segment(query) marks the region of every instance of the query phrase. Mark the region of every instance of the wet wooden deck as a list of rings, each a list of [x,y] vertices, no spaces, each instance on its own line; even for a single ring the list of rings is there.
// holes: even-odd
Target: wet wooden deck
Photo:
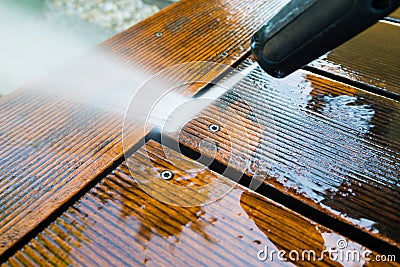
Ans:
[[[343,238],[353,247],[363,251],[370,249],[375,254],[394,254],[400,259],[399,183],[400,171],[400,107],[399,103],[400,85],[399,53],[400,49],[398,11],[387,21],[382,21],[357,37],[284,80],[273,80],[257,67],[249,53],[249,39],[256,30],[283,5],[284,1],[273,0],[265,1],[200,1],[186,0],[173,5],[105,42],[102,46],[111,50],[122,61],[143,66],[147,71],[156,72],[172,65],[192,61],[212,61],[244,69],[250,66],[256,67],[233,90],[204,111],[199,118],[188,123],[181,133],[165,136],[169,141],[177,140],[184,148],[185,156],[171,151],[172,158],[165,159],[159,138],[148,138],[146,147],[136,145],[151,129],[143,133],[140,122],[125,138],[136,152],[124,162],[121,134],[123,116],[76,102],[70,96],[58,97],[30,85],[0,100],[0,260],[5,266],[36,265],[204,265],[266,265],[257,259],[257,251],[267,246],[272,249],[321,251]],[[201,207],[176,207],[159,202],[143,192],[135,182],[136,176],[147,177],[152,175],[142,158],[148,152],[154,166],[176,172],[173,180],[189,174],[171,164],[187,156],[193,158],[200,146],[202,153],[215,156],[216,162],[193,178],[193,183],[204,178],[204,172],[235,187],[220,201]],[[244,172],[243,185],[236,185],[229,181],[230,175],[220,176],[227,165],[235,172]],[[192,96],[204,88],[204,83],[178,89],[180,93]],[[252,178],[262,181],[257,193],[245,188]],[[209,79],[222,75],[225,68],[209,69]],[[213,151],[201,146],[201,139],[215,142]],[[212,122],[222,127],[216,134],[207,129]],[[126,164],[137,164],[132,178]],[[326,259],[318,264],[333,266],[339,264]],[[300,265],[313,265],[318,263],[293,261]],[[191,73],[194,79],[204,74]],[[367,265],[383,265],[369,261]],[[288,263],[276,261],[276,266]]]

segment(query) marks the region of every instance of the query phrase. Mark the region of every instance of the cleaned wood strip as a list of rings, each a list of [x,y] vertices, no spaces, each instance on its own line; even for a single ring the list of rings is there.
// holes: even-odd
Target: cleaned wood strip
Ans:
[[[121,57],[126,58],[125,54],[136,53],[135,58],[129,58],[128,62],[140,63],[141,67],[154,71],[179,63],[199,60],[195,48],[199,49],[203,53],[207,53],[205,57],[208,60],[230,64],[239,59],[244,52],[249,50],[248,42],[253,33],[280,8],[288,1],[273,1],[269,0],[250,5],[244,1],[240,2],[216,1],[211,3],[188,1],[179,4],[179,8],[173,6],[138,24],[130,31],[128,35],[124,32],[110,39],[106,45],[113,53],[113,57],[117,58]],[[147,38],[144,43],[137,40],[143,33]],[[156,64],[157,60],[162,62],[161,68]],[[171,20],[172,13],[175,18],[180,18],[176,21]],[[162,37],[157,37],[155,33],[162,33]],[[222,56],[222,52],[227,52],[229,56]],[[145,43],[147,49],[142,49]],[[182,15],[178,16],[181,9]]]
[[[314,251],[318,259],[324,249],[334,248],[339,240],[346,240],[349,250],[364,252],[366,248],[271,201],[205,168],[193,174],[191,167],[200,165],[153,141],[150,141],[128,159],[128,165],[138,165],[132,178],[126,163],[122,164],[52,223],[6,262],[2,266],[42,265],[73,266],[80,265],[91,266],[116,265],[120,264],[134,266],[140,264],[154,266],[174,265],[221,266],[287,266],[290,262],[302,266],[340,266],[339,262],[333,261],[326,256],[321,260],[290,260],[286,263],[277,258],[260,261],[257,257],[258,251],[264,249],[289,251]],[[170,183],[180,184],[185,189],[188,185],[182,185],[182,179],[198,180],[199,185],[213,177],[230,184],[233,188],[227,195],[207,205],[195,207],[182,207],[166,204],[155,199],[142,190],[134,179],[146,178],[153,179],[156,172],[167,168],[175,174]],[[357,264],[368,266],[378,266],[374,260],[366,263],[361,259]],[[379,266],[398,266],[395,262],[385,262]],[[166,188],[159,184],[161,193],[174,197],[170,192],[162,192]],[[143,159],[144,155],[148,155],[147,166]],[[374,259],[377,254],[373,252],[370,258]],[[188,162],[184,167],[181,162]],[[200,197],[194,193],[193,198]],[[185,170],[175,167],[182,166]]]
[[[77,88],[72,88],[63,95],[46,91],[41,83],[37,83],[0,98],[0,186],[1,190],[0,203],[0,255],[69,199],[78,191],[123,156],[121,133],[123,116],[99,107],[93,107],[85,103],[87,96]],[[117,61],[138,66],[143,70],[153,73],[176,64],[192,61],[212,61],[230,65],[234,63],[249,51],[249,39],[256,30],[286,2],[276,0],[262,1],[187,1],[179,2],[103,43],[99,48],[106,50]],[[68,77],[63,73],[71,73],[67,82],[90,75],[101,81],[104,74],[99,75],[89,69],[77,74],[75,66],[86,63],[84,58],[70,63],[54,72],[52,77]],[[143,125],[138,123],[126,137],[133,145],[149,131],[143,131]],[[189,73],[175,69],[173,73],[169,71],[165,74],[198,79],[205,75],[201,71]],[[205,84],[180,87],[177,92],[190,96],[199,91]],[[207,77],[212,79],[225,71],[226,67],[215,67],[207,71]],[[155,34],[161,31],[162,37]]]
[[[380,22],[378,23],[342,45],[328,53],[321,58],[311,63],[310,66],[359,82],[374,86],[396,94],[400,96],[400,67],[399,63],[400,39],[400,24],[388,22]]]
[[[381,97],[301,70],[283,80],[273,79],[265,74],[260,68],[256,68],[232,90],[183,127],[182,131],[169,135],[188,147],[252,177],[258,179],[303,202],[322,211],[330,216],[354,226],[395,246],[400,247],[400,200],[399,178],[400,174],[400,104],[396,101]],[[220,126],[219,132],[213,132],[208,128],[212,123]],[[239,68],[246,68],[254,63],[252,59],[248,59]]]

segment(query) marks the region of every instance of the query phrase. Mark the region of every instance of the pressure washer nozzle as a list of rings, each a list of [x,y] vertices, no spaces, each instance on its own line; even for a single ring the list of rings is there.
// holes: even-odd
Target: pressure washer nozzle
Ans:
[[[281,78],[286,76],[340,45],[374,24],[378,21],[392,12],[400,6],[400,0],[292,0],[270,20],[257,32],[253,36],[251,42],[251,47],[255,58],[263,69],[269,74],[277,78]]]

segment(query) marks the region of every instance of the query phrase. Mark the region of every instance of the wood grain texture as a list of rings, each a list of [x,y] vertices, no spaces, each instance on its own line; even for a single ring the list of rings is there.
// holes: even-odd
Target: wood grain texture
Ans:
[[[400,19],[400,8],[399,8],[391,14],[388,16],[390,17],[398,19]]]
[[[54,94],[35,85],[1,98],[0,103],[0,190],[0,255],[17,241],[41,222],[62,204],[106,169],[123,156],[121,141],[121,132],[123,115],[85,104],[84,96],[80,96],[80,88],[70,88],[65,95]],[[247,43],[253,32],[261,26],[264,21],[285,3],[277,0],[238,1],[224,0],[204,1],[182,1],[163,10],[159,13],[110,39],[101,45],[102,49],[107,49],[115,60],[138,66],[142,69],[153,73],[174,64],[191,61],[212,61],[231,65],[248,51]],[[90,77],[100,84],[107,83],[107,73],[97,72],[89,68],[81,70],[82,59],[79,59],[56,71],[54,75],[65,75],[63,80],[58,80],[54,87],[73,81],[77,77]],[[145,134],[138,123],[137,127],[126,137],[134,144]],[[191,96],[202,87],[181,88],[181,92]],[[221,73],[224,69],[208,70],[215,76]],[[192,77],[201,77],[202,73],[192,73]],[[163,36],[157,37],[156,32],[161,32]]]
[[[303,71],[299,71],[283,80],[272,79],[257,67],[231,91],[172,136],[181,143],[255,179],[259,179],[283,192],[312,206],[339,220],[343,221],[394,245],[400,247],[400,186],[399,182],[400,172],[400,103]],[[221,127],[220,132],[214,133],[209,130],[209,125],[214,123]],[[250,58],[239,67],[246,68],[254,64]]]
[[[380,22],[330,52],[325,56],[311,63],[310,66],[359,82],[374,86],[394,93],[400,96],[400,66],[399,62],[400,58],[399,54],[400,48],[400,24],[388,22]]]
[[[303,266],[341,266],[340,262],[334,262],[325,255],[322,261],[293,261],[283,262],[276,258],[271,261],[262,262],[257,259],[257,252],[266,246],[271,250],[297,251],[314,250],[318,259],[324,249],[335,247],[338,239],[345,239],[349,243],[346,251],[355,250],[362,252],[368,250],[358,244],[279,205],[248,190],[205,168],[195,174],[177,168],[173,165],[182,165],[182,159],[189,165],[192,161],[154,142],[150,141],[127,160],[132,164],[137,164],[140,168],[135,169],[134,177],[131,176],[125,163],[119,166],[81,199],[6,262],[2,266],[135,266],[141,265],[158,266],[294,266],[290,263]],[[155,176],[160,180],[159,173],[154,174],[154,168],[158,170],[168,169],[176,174],[171,182],[187,187],[181,181],[188,178],[201,184],[206,178],[211,176],[231,184],[233,188],[225,197],[208,205],[196,207],[181,207],[166,204],[158,201],[141,190],[135,179]],[[372,260],[363,266],[398,266],[395,262],[377,264]],[[369,259],[375,259],[377,253],[373,253]],[[145,163],[147,158],[152,159],[150,164]],[[365,264],[361,259],[357,264]],[[165,154],[169,155],[168,159],[164,158]]]
[[[34,84],[0,99],[0,190],[0,255],[33,229],[59,207],[96,177],[122,157],[121,132],[123,115],[89,105],[78,99],[86,97],[79,94],[79,87],[62,96],[46,91]],[[225,0],[205,1],[192,1],[187,0],[178,3],[105,42],[101,47],[108,49],[115,59],[132,65],[139,65],[144,70],[153,73],[172,65],[184,62],[209,60],[230,65],[238,61],[249,49],[248,45],[251,35],[275,12],[283,5],[284,1],[273,0],[265,1],[229,1]],[[136,128],[126,137],[133,145],[147,133],[141,130],[142,125],[138,123]],[[82,76],[91,75],[101,83],[107,80],[107,76],[88,69],[78,74]],[[192,95],[200,90],[202,86],[179,88],[181,94]],[[77,60],[54,72],[59,74],[78,66],[83,61]],[[222,73],[225,69],[210,69],[210,77],[214,77]],[[192,77],[202,77],[203,73],[191,73]],[[396,133],[384,133],[396,136]],[[251,122],[251,118],[243,118]],[[67,78],[73,80],[74,76]]]

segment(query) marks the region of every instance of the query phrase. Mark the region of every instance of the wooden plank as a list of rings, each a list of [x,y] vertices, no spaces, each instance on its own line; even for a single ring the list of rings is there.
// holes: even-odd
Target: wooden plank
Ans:
[[[252,177],[258,177],[282,192],[324,212],[330,216],[354,226],[400,248],[400,187],[399,183],[400,171],[400,103],[389,99],[365,92],[356,88],[303,71],[299,71],[283,80],[273,79],[257,68],[231,91],[189,123],[179,132],[170,136],[190,148]],[[209,126],[214,123],[219,125],[221,129],[217,134],[209,130]],[[255,63],[250,59],[241,64],[241,68],[247,68]]]
[[[297,251],[301,256],[302,250],[315,251],[317,258],[321,257],[323,250],[336,247],[337,240],[347,240],[348,247],[342,251],[353,251],[365,252],[366,248],[271,201],[252,192],[205,168],[195,173],[188,171],[194,162],[154,142],[150,141],[129,158],[128,162],[139,166],[132,177],[125,163],[119,166],[71,207],[1,266],[41,265],[74,266],[136,266],[140,265],[161,266],[289,266],[291,261],[283,262],[276,258],[265,262],[258,260],[257,252],[267,247],[271,250]],[[167,169],[176,174],[170,182],[188,188],[182,181],[190,180],[198,184],[202,184],[211,177],[232,185],[233,190],[219,200],[206,205],[195,207],[183,207],[166,204],[158,201],[141,190],[135,180],[149,177],[161,180],[159,171]],[[339,262],[334,262],[325,255],[322,261],[295,260],[291,262],[303,266],[340,266]],[[365,266],[378,266],[374,261],[377,254],[373,253]],[[363,267],[364,261],[357,261],[343,264],[353,264]],[[394,262],[386,262],[379,266],[399,266]],[[186,162],[185,171],[175,166],[182,166],[182,161]],[[160,183],[160,193],[164,190]],[[167,153],[169,158],[164,158]]]
[[[398,19],[400,19],[400,8],[399,8],[391,14],[388,16],[390,17]]]
[[[10,95],[0,98],[0,135],[0,255],[33,229],[87,184],[122,157],[121,132],[123,115],[80,103],[75,101],[81,97],[79,88],[71,88],[64,97],[33,86],[22,89]],[[274,0],[241,1],[243,0],[225,1],[189,0],[177,3],[105,42],[102,46],[111,52],[116,60],[135,65],[148,71],[155,72],[175,64],[191,61],[212,61],[230,65],[235,62],[248,51],[248,40],[254,32],[267,19],[284,4],[284,1]],[[54,87],[74,81],[78,77],[91,77],[101,84],[107,74],[81,68],[82,60],[76,60],[54,74],[64,76],[64,80],[56,80]],[[139,125],[126,137],[134,144],[145,134]],[[185,94],[192,95],[202,87],[198,86],[186,89]],[[210,69],[214,77],[222,73],[224,69]],[[202,73],[192,73],[193,77],[201,77]],[[68,75],[68,71],[72,71],[73,75]]]
[[[399,24],[388,22],[379,22],[354,38],[328,53],[327,55],[311,63],[310,66],[323,70],[348,79],[377,87],[396,94],[400,97],[400,68],[399,64],[400,38],[400,29]]]

